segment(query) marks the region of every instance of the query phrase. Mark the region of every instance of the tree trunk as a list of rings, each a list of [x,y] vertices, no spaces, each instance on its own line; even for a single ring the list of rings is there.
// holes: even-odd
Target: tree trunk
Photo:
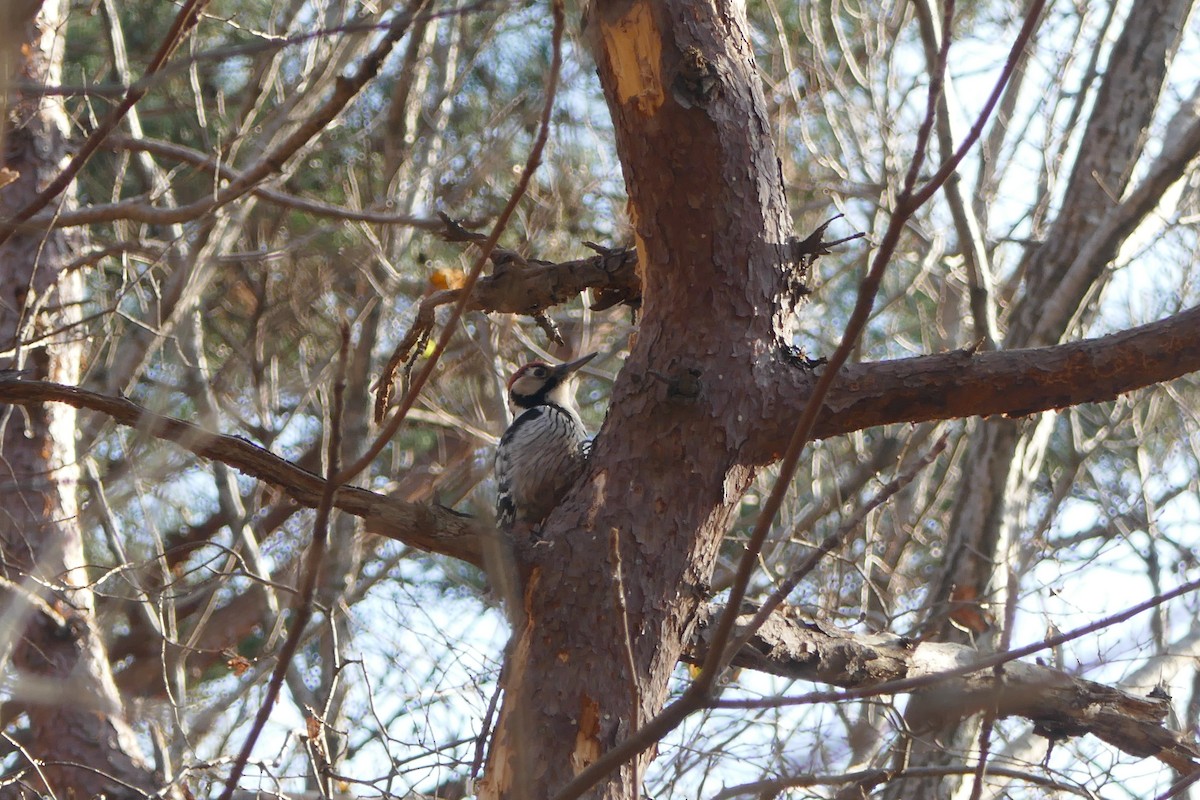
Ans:
[[[53,791],[60,797],[91,797],[103,791],[111,798],[138,797],[156,784],[125,718],[96,622],[75,502],[79,472],[75,449],[76,410],[60,404],[47,404],[18,412],[8,408],[2,419],[0,482],[4,485],[0,533],[4,578],[12,583],[4,602],[6,635],[2,651],[18,672],[12,707],[23,711],[28,721],[22,752],[13,766],[20,779],[0,790],[0,796],[19,796],[22,790]],[[66,0],[10,3],[5,10],[3,50],[6,106],[3,146],[5,175],[15,180],[0,191],[0,216],[8,218],[28,203],[62,168],[68,122],[58,97],[21,94],[13,83],[60,84]],[[78,321],[82,286],[79,274],[60,271],[76,243],[61,232],[15,234],[0,249],[0,352],[0,369],[24,369],[36,377],[74,385],[79,379],[79,348],[70,325]]]
[[[742,450],[753,426],[770,412],[762,405],[772,373],[792,368],[776,356],[794,301],[788,294],[796,279],[784,258],[791,227],[745,18],[738,3],[602,2],[591,8],[587,29],[613,120],[628,191],[644,286],[642,325],[614,390],[608,418],[597,439],[588,475],[549,519],[539,542],[517,556],[525,575],[524,616],[510,646],[503,683],[505,692],[481,798],[551,798],[579,771],[632,733],[631,710],[636,702],[642,722],[664,707],[669,679],[691,633],[729,519],[756,469]],[[587,795],[614,799],[634,796],[629,765]],[[619,542],[621,583],[616,580],[613,541]],[[627,609],[628,638],[624,635],[621,608]]]

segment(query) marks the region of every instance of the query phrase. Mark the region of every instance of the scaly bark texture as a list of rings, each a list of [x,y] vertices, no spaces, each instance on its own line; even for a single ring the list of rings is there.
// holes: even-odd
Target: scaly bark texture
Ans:
[[[643,721],[663,706],[669,677],[694,627],[696,613],[731,511],[747,487],[754,469],[742,449],[766,414],[761,391],[775,371],[793,369],[775,355],[792,308],[794,277],[784,259],[791,227],[744,16],[738,3],[600,2],[590,10],[587,31],[615,126],[644,284],[642,324],[613,394],[610,415],[597,439],[588,476],[547,521],[542,541],[525,553],[524,619],[511,644],[503,683],[505,692],[481,798],[549,798],[583,767],[631,733],[631,707],[638,701]],[[615,799],[633,796],[628,766],[588,795]],[[613,536],[619,541],[624,585],[617,587],[610,550]],[[625,640],[617,608],[626,607],[631,638]],[[637,674],[628,674],[626,648],[631,650]]]
[[[76,409],[51,403],[4,415],[0,444],[0,494],[4,499],[0,523],[3,577],[14,586],[5,594],[5,628],[0,633],[0,651],[18,671],[12,703],[28,717],[28,739],[9,776],[20,780],[0,789],[0,797],[19,796],[22,790],[52,791],[59,797],[140,797],[155,784],[124,716],[94,616],[75,501],[79,472],[75,450]],[[72,384],[79,380],[79,348],[71,342],[70,323],[77,319],[81,288],[79,275],[59,272],[74,242],[58,232],[15,234],[0,251],[0,368],[21,368],[41,377]],[[6,218],[25,205],[60,169],[65,152],[66,118],[58,98],[19,95],[6,80],[6,126],[3,142],[4,169],[14,181],[0,190],[0,218]],[[34,84],[59,84],[66,0],[48,0],[44,3],[17,2],[4,7],[5,77]],[[36,766],[25,759],[25,754],[42,762]]]

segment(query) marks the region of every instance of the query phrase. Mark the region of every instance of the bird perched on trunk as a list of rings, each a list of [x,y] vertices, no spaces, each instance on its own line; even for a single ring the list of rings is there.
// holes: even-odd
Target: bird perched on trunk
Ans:
[[[497,526],[510,530],[517,521],[536,526],[545,519],[583,472],[590,445],[574,399],[573,374],[597,354],[593,353],[573,361],[555,366],[538,361],[525,364],[516,370],[508,381],[508,399],[515,418],[501,438],[496,454],[495,469],[498,486],[496,505]]]

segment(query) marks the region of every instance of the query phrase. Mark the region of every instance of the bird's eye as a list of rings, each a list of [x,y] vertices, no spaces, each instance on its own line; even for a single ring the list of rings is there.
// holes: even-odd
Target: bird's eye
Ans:
[[[544,377],[547,373],[547,368],[540,366],[533,368],[532,372],[534,376],[539,378]]]

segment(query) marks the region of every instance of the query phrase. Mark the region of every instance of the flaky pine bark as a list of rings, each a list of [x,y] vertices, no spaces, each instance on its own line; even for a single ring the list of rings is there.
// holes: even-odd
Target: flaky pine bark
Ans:
[[[5,625],[0,635],[0,650],[17,672],[12,704],[29,718],[23,753],[13,761],[13,781],[0,790],[0,796],[16,796],[23,790],[52,791],[59,797],[139,797],[155,783],[124,716],[95,619],[75,501],[79,473],[75,450],[76,409],[55,403],[3,415],[1,475],[4,512],[0,517],[0,548],[3,558]],[[57,98],[25,98],[13,92],[13,83],[50,84],[59,83],[66,0],[5,4],[2,22],[7,39],[0,55],[5,61],[7,108],[3,167],[12,182],[0,191],[0,217],[9,217],[61,170],[67,121]],[[64,234],[16,234],[0,248],[0,347],[0,369],[20,368],[41,377],[73,384],[79,379],[79,351],[68,326],[77,319],[81,288],[79,275],[59,272],[73,244]]]

